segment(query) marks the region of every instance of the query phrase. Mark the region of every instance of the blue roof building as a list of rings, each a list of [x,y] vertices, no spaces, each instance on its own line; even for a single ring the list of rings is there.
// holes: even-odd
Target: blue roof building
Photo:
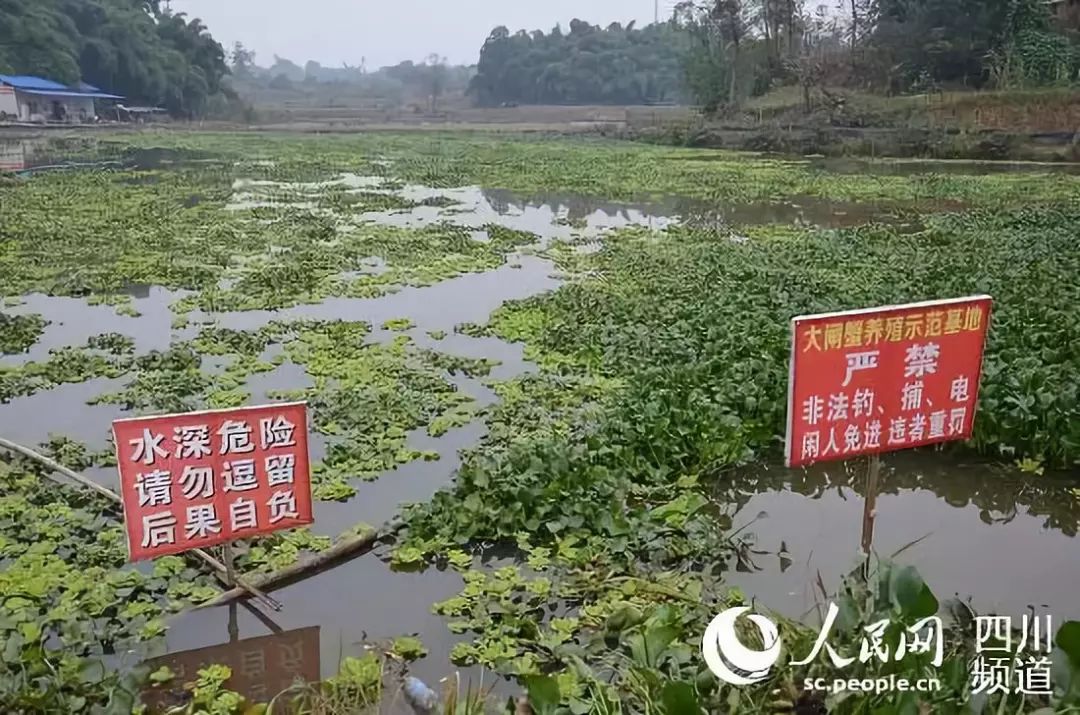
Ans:
[[[94,86],[81,82],[75,86],[68,86],[52,80],[30,76],[0,75],[0,120],[11,120],[27,122],[44,122],[53,121],[66,122],[89,121],[96,117],[95,100],[120,100],[124,97],[107,93]]]

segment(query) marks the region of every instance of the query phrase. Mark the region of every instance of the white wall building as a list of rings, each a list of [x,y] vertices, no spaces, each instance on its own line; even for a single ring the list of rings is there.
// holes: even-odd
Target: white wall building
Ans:
[[[0,75],[0,121],[41,122],[61,122],[74,123],[91,121],[97,116],[95,100],[118,100],[122,97],[105,93],[94,87],[83,84],[76,88],[66,86],[54,81],[36,77]]]

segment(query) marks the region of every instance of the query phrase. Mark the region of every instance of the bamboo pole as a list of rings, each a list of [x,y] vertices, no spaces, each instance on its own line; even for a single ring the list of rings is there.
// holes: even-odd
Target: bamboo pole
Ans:
[[[863,573],[865,578],[869,578],[870,568],[870,562],[873,545],[873,538],[879,487],[879,480],[881,461],[879,454],[873,454],[869,456],[866,485],[864,496],[864,506],[861,536],[861,549],[864,556]]]
[[[54,472],[62,475],[91,490],[117,504],[123,505],[121,497],[111,490],[94,482],[51,459],[31,449],[1,437],[0,438],[0,448],[21,454],[42,464]],[[228,570],[224,564],[202,549],[194,549],[188,552],[210,566],[219,580],[230,586],[235,585],[228,582]],[[275,611],[283,609],[281,604],[242,579],[236,578],[236,583],[241,591],[247,591]]]
[[[303,562],[299,562],[269,574],[257,574],[250,577],[251,584],[260,589],[272,590],[297,579],[312,571],[316,571],[336,561],[360,551],[371,548],[380,541],[401,529],[403,525],[398,521],[393,521],[383,527],[361,535],[355,535],[340,541],[326,551],[322,552]],[[197,606],[196,610],[224,605],[244,596],[246,591],[242,588],[235,588],[221,594],[213,600]]]

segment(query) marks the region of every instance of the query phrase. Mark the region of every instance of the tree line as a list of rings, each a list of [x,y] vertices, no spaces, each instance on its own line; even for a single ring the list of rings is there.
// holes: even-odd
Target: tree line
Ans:
[[[295,91],[332,91],[335,87],[348,90],[357,96],[385,99],[395,104],[411,99],[425,99],[432,111],[437,111],[439,100],[445,95],[460,95],[464,93],[475,71],[475,67],[447,64],[446,58],[434,53],[419,62],[408,60],[371,71],[367,69],[365,59],[357,67],[346,64],[340,67],[324,66],[315,60],[309,60],[302,66],[289,59],[275,55],[273,64],[265,68],[257,64],[255,53],[237,42],[230,53],[231,69],[237,89],[249,93],[260,90]]]
[[[838,13],[804,0],[688,0],[679,4],[670,20],[640,28],[613,23],[605,29],[574,19],[565,33],[558,25],[550,32],[511,32],[505,27],[495,27],[483,45],[470,92],[481,106],[505,103],[638,104],[692,99],[710,112],[784,85],[801,85],[808,98],[810,88],[845,87],[888,94],[931,91],[938,89],[1016,88],[1075,84],[1080,66],[1080,1],[1060,0],[841,0]]]
[[[228,91],[222,81],[228,71],[224,50],[200,20],[162,8],[159,0],[0,0],[0,73],[37,75],[72,85],[82,81],[134,100],[164,107],[174,116],[195,117],[203,114],[216,103],[225,102]]]
[[[706,109],[737,105],[741,99],[786,84],[800,84],[808,98],[810,88],[845,87],[887,94],[957,89],[1006,89],[1075,85],[1080,67],[1077,14],[1069,10],[1077,3],[1036,0],[845,0],[840,15],[825,12],[822,5],[810,11],[805,0],[692,0],[679,4],[674,21],[689,37],[689,49],[684,58],[685,78],[692,93]]]
[[[547,33],[519,31],[512,34],[505,26],[496,27],[490,34],[481,50],[476,73],[470,84],[470,92],[479,104],[488,106],[506,103],[582,104],[642,104],[680,100],[684,97],[682,57],[687,47],[685,32],[671,23],[654,24],[638,29],[633,22],[625,26],[616,22],[604,28],[574,19],[565,33],[559,25]]]

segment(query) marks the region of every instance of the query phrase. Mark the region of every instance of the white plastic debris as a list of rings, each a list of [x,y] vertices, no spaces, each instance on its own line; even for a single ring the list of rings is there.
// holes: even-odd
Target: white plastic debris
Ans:
[[[417,715],[433,715],[438,705],[438,697],[435,692],[417,678],[410,676],[405,679],[403,689],[405,700]]]

